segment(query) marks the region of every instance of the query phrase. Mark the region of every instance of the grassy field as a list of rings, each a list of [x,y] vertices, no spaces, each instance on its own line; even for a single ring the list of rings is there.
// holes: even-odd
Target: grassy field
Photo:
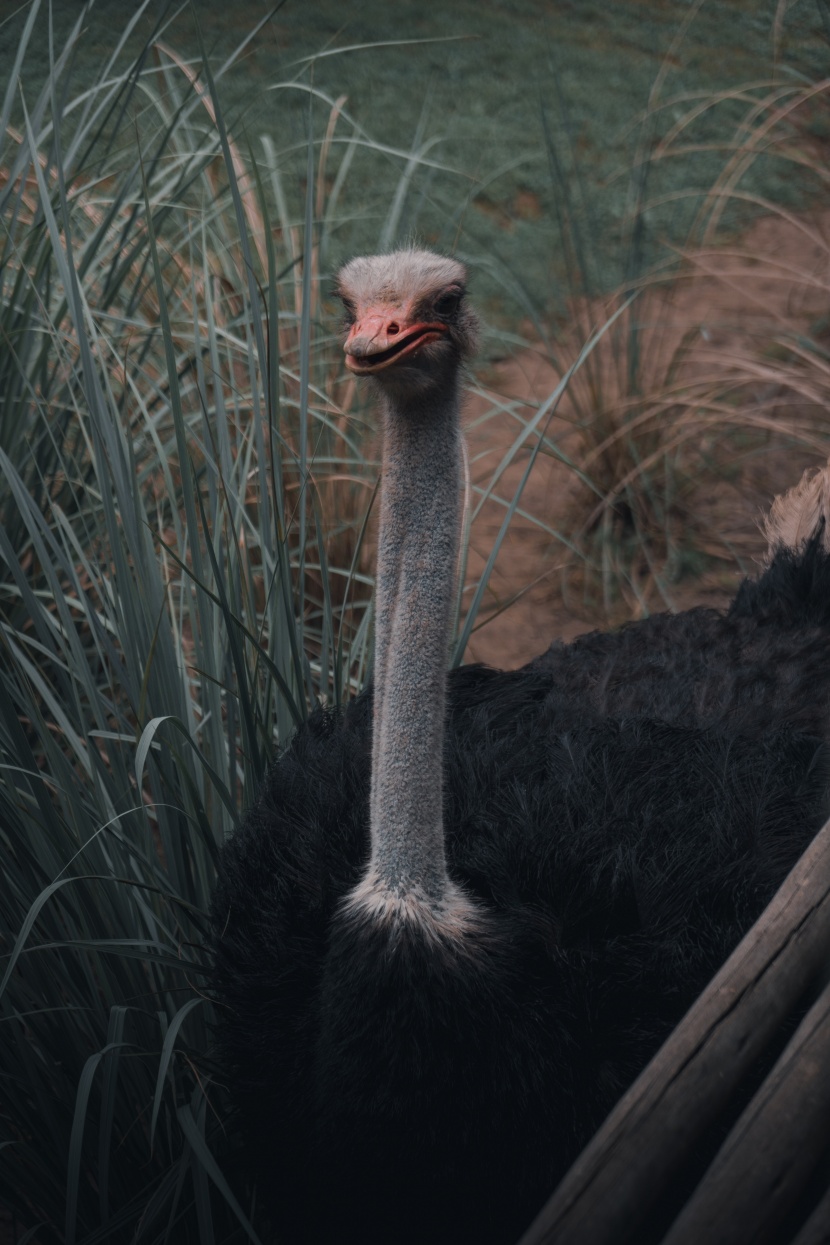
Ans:
[[[702,113],[683,137],[682,154],[636,166],[696,100],[744,83],[769,81],[775,69],[815,79],[826,59],[820,6],[803,0],[776,24],[778,0],[733,0],[728,6],[684,0],[550,3],[545,0],[515,0],[511,4],[389,5],[370,0],[344,7],[335,0],[286,1],[217,83],[229,127],[258,153],[265,134],[278,150],[290,212],[301,219],[306,142],[338,99],[354,125],[341,121],[333,136],[332,182],[341,156],[355,142],[346,194],[340,194],[328,234],[332,267],[359,250],[412,237],[462,254],[476,264],[478,295],[492,317],[515,326],[524,317],[562,312],[565,291],[573,292],[563,253],[561,213],[580,223],[585,283],[595,292],[608,291],[636,269],[665,256],[664,245],[684,242],[700,195],[712,184],[745,104],[727,100]],[[162,38],[198,62],[197,19],[216,68],[273,7],[253,2],[230,6],[203,0],[177,14],[173,5]],[[124,8],[117,0],[102,0],[89,11],[73,74],[76,83],[90,82],[122,29]],[[778,161],[756,163],[746,188],[791,206],[819,188],[803,177],[796,186]],[[21,81],[30,99],[49,70],[45,18],[26,56]],[[0,81],[10,70],[26,8],[3,0],[7,12],[0,48]],[[79,12],[77,3],[54,3],[55,48],[60,49]],[[138,23],[125,49],[135,51],[150,33],[163,6],[152,5]],[[631,252],[634,202],[642,203],[634,256]],[[727,225],[738,226],[747,210],[733,207]],[[408,178],[404,203],[395,201],[402,173]]]
[[[206,912],[221,844],[237,825],[274,751],[319,700],[338,706],[366,685],[372,653],[372,517],[378,453],[367,398],[344,372],[328,278],[343,256],[415,237],[465,256],[489,324],[487,384],[470,377],[470,456],[454,661],[487,611],[508,605],[515,588],[493,594],[493,570],[518,523],[542,538],[541,562],[563,558],[588,606],[644,612],[712,553],[693,497],[713,493],[739,462],[789,444],[818,455],[828,440],[827,247],[822,220],[802,213],[825,186],[830,110],[824,4],[552,4],[352,5],[346,25],[335,3],[190,7],[167,12],[111,2],[85,12],[65,3],[38,4],[0,10],[0,846],[4,865],[0,904],[0,1193],[20,1245],[257,1241],[256,1207],[231,1151],[220,1077],[210,1058],[212,1008],[204,993]],[[697,272],[764,276],[762,326],[737,341],[693,314],[672,338],[663,297],[665,243],[688,243],[677,299]],[[731,244],[743,214],[776,211],[801,246],[776,259]],[[499,390],[493,360],[531,343],[546,368],[540,393]],[[563,504],[556,513],[526,501],[540,470],[552,469]]]

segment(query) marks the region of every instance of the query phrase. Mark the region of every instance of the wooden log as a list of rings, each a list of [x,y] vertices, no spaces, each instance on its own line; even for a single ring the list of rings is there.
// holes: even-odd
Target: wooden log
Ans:
[[[829,1187],[811,1215],[793,1240],[792,1245],[830,1245],[830,1189]]]
[[[636,1239],[649,1210],[707,1128],[716,1120],[744,1073],[760,1055],[782,1021],[815,976],[830,947],[830,822],[826,824],[788,876],[768,907],[587,1146],[518,1244],[524,1245],[620,1245]]]
[[[663,1240],[664,1245],[766,1245],[777,1238],[778,1227],[795,1204],[830,1142],[830,986],[808,1013],[767,1078],[737,1122],[694,1193]]]

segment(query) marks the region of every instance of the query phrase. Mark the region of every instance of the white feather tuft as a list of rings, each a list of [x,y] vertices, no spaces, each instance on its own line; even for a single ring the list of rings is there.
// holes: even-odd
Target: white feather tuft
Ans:
[[[788,548],[796,552],[803,550],[807,543],[821,531],[822,546],[826,552],[830,552],[830,459],[824,468],[807,468],[796,486],[775,498],[764,521],[764,530],[768,541],[767,560],[769,561],[780,548]]]

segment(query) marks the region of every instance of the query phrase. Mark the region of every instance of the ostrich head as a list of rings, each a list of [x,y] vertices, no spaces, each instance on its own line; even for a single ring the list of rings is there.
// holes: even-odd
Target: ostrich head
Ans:
[[[451,383],[461,361],[475,351],[478,321],[465,300],[466,270],[459,262],[426,251],[404,250],[387,255],[360,257],[349,262],[339,273],[338,290],[346,311],[346,335],[344,345],[347,367],[357,375],[372,377],[378,387],[398,404],[428,399],[431,391]]]

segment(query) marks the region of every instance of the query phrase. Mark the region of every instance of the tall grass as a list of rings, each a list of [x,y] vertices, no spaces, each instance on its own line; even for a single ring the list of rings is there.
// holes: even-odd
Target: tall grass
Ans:
[[[551,177],[560,201],[559,234],[571,290],[568,327],[545,346],[556,373],[563,377],[593,324],[629,304],[571,382],[563,412],[577,486],[572,490],[567,537],[578,556],[569,560],[562,585],[568,601],[577,582],[586,608],[619,616],[619,597],[634,614],[672,605],[676,581],[715,560],[732,567],[735,555],[727,534],[714,527],[705,499],[750,456],[797,447],[809,454],[826,454],[828,423],[826,302],[829,258],[826,225],[818,210],[825,185],[830,85],[794,73],[735,86],[721,93],[668,94],[661,70],[639,122],[638,152],[629,175],[628,207],[623,227],[625,283],[610,294],[598,278],[591,210],[573,150],[551,136],[569,132],[566,104],[561,100],[559,126],[544,125]],[[676,202],[691,219],[687,240],[658,265],[646,262],[643,240],[650,219]],[[736,242],[736,220],[745,224],[763,213],[800,237],[802,257],[785,259]],[[669,161],[689,170],[700,154],[718,154],[722,169],[712,186],[673,192],[669,199],[651,192],[657,167]],[[765,197],[755,187],[776,182],[802,188],[805,213]],[[717,302],[718,286],[730,292],[732,311],[715,319],[703,300]],[[787,290],[788,300],[769,300],[769,284]],[[685,296],[700,291],[697,307]]]
[[[375,471],[363,454],[359,420],[339,404],[330,332],[319,320],[313,154],[305,222],[271,221],[263,180],[227,134],[208,64],[200,76],[157,44],[126,73],[103,72],[95,89],[78,98],[64,95],[67,46],[45,91],[6,132],[2,153],[0,299],[2,344],[0,641],[3,671],[0,814],[5,876],[2,915],[3,1200],[41,1241],[172,1240],[256,1239],[249,1216],[222,1172],[221,1096],[208,1061],[211,1012],[203,993],[205,916],[219,847],[251,798],[272,752],[319,698],[337,703],[365,678],[370,620],[368,582],[360,570],[360,525],[371,497]]]

